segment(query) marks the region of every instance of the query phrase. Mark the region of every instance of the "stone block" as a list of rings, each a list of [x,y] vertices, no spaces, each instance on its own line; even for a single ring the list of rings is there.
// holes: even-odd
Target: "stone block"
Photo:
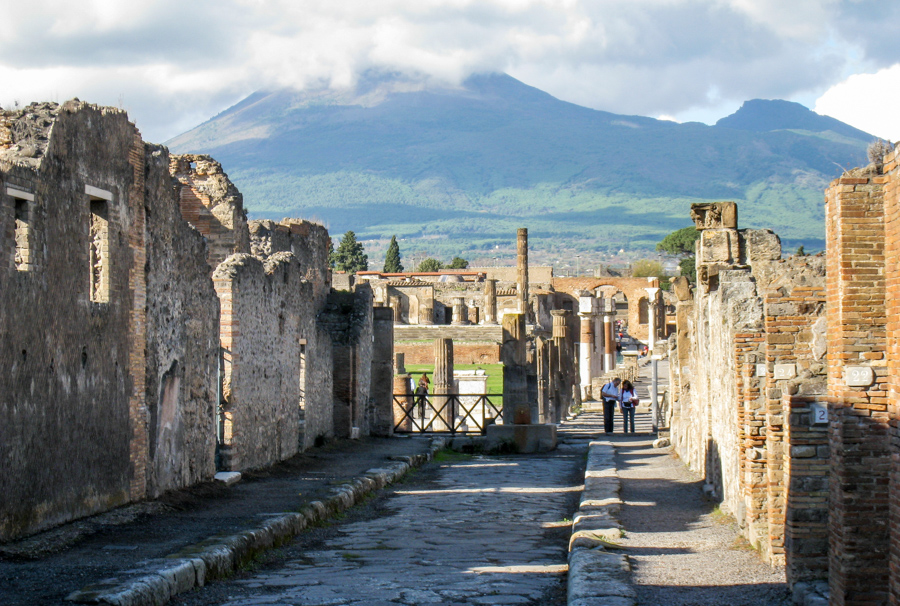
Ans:
[[[780,259],[782,254],[780,238],[771,230],[765,229],[763,230],[747,230],[742,233],[745,245],[746,255],[746,262],[751,264],[755,261],[771,261]]]
[[[719,202],[692,204],[691,209],[691,217],[694,221],[697,229],[702,230],[713,228],[722,228],[737,229],[737,223],[738,219],[737,206],[735,202],[729,201],[727,202]]]
[[[549,452],[555,449],[557,444],[556,425],[548,424],[533,424],[505,425],[491,425],[486,428],[485,447],[489,450],[511,443],[515,444],[519,453]]]
[[[718,263],[731,264],[737,262],[737,245],[736,232],[723,229],[713,229],[702,232],[700,240],[700,257],[696,263],[706,265],[712,263]]]

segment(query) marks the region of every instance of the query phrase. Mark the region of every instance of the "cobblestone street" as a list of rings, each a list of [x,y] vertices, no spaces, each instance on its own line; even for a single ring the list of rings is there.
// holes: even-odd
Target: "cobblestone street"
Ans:
[[[566,554],[571,515],[580,494],[584,456],[584,447],[564,444],[553,454],[542,456],[489,457],[456,455],[429,465],[330,526],[307,533],[253,570],[231,581],[215,584],[172,600],[174,604],[196,606],[209,604],[244,605],[289,605],[504,604],[565,605]]]

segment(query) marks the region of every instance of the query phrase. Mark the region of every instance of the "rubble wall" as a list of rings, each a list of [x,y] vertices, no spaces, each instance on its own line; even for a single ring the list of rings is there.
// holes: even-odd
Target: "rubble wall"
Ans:
[[[147,232],[146,260],[147,272],[147,336],[146,393],[148,428],[148,496],[155,497],[165,491],[212,479],[215,472],[217,368],[219,351],[219,304],[206,261],[208,252],[204,237],[183,220],[178,200],[173,195],[173,181],[169,173],[169,160],[166,148],[147,144],[146,148]]]
[[[298,452],[301,442],[301,378],[301,319],[312,296],[312,286],[304,278],[299,263],[290,253],[275,253],[264,262],[248,254],[232,255],[216,269],[213,279],[221,306],[222,327],[221,338],[224,355],[223,397],[226,421],[224,438],[229,469],[236,470],[259,468],[290,457]]]
[[[0,475],[0,540],[7,540],[142,497],[145,491],[146,429],[142,414],[144,406],[143,167],[144,152],[139,133],[121,111],[70,101],[62,106],[36,103],[18,112],[0,112],[0,365],[0,457],[9,471]],[[109,198],[92,206],[88,186]],[[92,299],[92,275],[101,280]],[[100,221],[103,225],[91,240],[91,227]],[[92,265],[91,249],[100,255]]]
[[[885,270],[886,351],[888,378],[888,409],[890,417],[890,442],[891,464],[889,497],[890,501],[889,531],[891,536],[889,562],[890,593],[892,604],[900,603],[900,148],[886,157],[883,166],[884,180]]]

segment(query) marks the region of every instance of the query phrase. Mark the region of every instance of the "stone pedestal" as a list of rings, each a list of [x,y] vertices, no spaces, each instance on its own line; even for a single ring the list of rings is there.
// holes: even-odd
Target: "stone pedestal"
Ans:
[[[514,445],[518,453],[532,453],[553,451],[556,447],[557,441],[556,426],[551,424],[521,424],[517,425],[494,425],[488,426],[486,432],[485,445],[488,450],[498,449],[508,445]]]

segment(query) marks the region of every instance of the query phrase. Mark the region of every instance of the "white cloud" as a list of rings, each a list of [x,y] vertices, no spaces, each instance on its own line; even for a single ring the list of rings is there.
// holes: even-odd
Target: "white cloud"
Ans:
[[[718,108],[736,106],[746,99],[815,97],[851,73],[876,70],[899,62],[888,27],[900,9],[879,7],[877,0],[576,0],[274,0],[144,0],[136,5],[118,0],[33,0],[6,7],[0,23],[0,103],[76,96],[95,102],[116,105],[120,97],[149,140],[165,140],[261,87],[348,87],[366,70],[386,70],[429,81],[456,84],[474,72],[504,71],[565,100],[620,113],[684,117],[709,114]]]
[[[881,70],[873,74],[860,74],[854,75],[828,89],[816,102],[814,110],[818,113],[830,116],[877,136],[894,141],[900,140],[900,115],[895,108],[895,100],[900,98],[900,62],[889,68]]]

